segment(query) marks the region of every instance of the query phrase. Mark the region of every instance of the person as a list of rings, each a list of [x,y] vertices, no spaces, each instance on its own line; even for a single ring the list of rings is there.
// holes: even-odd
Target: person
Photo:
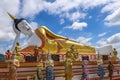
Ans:
[[[79,52],[82,53],[89,53],[87,54],[93,53],[91,54],[95,53],[95,48],[91,46],[86,46],[88,45],[81,44],[75,41],[69,40],[68,38],[58,35],[55,34],[46,27],[44,26],[42,26],[38,28],[37,28],[34,32],[31,28],[30,24],[24,19],[23,18],[19,19],[15,18],[14,16],[9,13],[7,14],[14,20],[14,24],[13,29],[16,34],[16,37],[13,45],[11,50],[14,51],[15,45],[15,43],[19,40],[20,36],[20,33],[24,33],[23,34],[28,36],[28,38],[27,45],[24,47],[33,46],[37,46],[41,49],[46,53],[47,53],[48,49],[52,52],[50,53],[66,53],[66,50],[70,48],[71,45],[75,45],[78,49]]]

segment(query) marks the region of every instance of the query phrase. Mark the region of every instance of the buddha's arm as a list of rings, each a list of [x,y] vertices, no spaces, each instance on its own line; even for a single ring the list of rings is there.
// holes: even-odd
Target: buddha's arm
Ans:
[[[45,26],[41,26],[39,29],[42,34],[43,34],[46,39],[50,38],[51,39],[68,39],[68,38],[58,35],[57,35],[51,31],[46,27]]]

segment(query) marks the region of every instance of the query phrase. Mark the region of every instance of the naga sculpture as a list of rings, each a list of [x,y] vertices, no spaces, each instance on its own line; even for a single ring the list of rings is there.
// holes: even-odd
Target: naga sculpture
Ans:
[[[79,53],[94,54],[95,54],[95,48],[91,46],[89,46],[79,43],[75,41],[69,40],[68,38],[58,35],[55,34],[46,27],[44,26],[42,26],[38,28],[37,28],[34,32],[31,28],[30,24],[24,19],[23,18],[19,19],[15,18],[14,16],[9,13],[7,14],[14,20],[14,24],[13,29],[16,34],[16,39],[15,37],[14,45],[13,45],[11,50],[12,52],[14,51],[16,42],[18,42],[18,41],[20,37],[20,33],[22,33],[28,36],[29,37],[27,42],[27,46],[26,44],[25,47],[32,46],[37,46],[41,49],[46,53],[47,53],[48,49],[52,52],[50,53],[58,53],[65,54],[67,50],[68,49],[69,49],[71,45],[75,45],[77,48],[79,52]]]
[[[16,54],[13,54],[12,57],[12,59],[10,60],[8,65],[9,69],[9,80],[17,80],[17,67],[21,66],[20,65],[19,61],[20,60],[16,59]]]
[[[14,52],[12,53],[15,53],[16,57],[16,60],[17,58],[20,62],[24,62],[25,61],[20,52],[21,49],[20,46],[19,42],[17,42],[15,48]]]

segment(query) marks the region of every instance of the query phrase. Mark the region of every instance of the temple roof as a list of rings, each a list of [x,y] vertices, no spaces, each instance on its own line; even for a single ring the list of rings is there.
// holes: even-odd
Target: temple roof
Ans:
[[[25,48],[20,51],[22,53],[27,53],[25,54],[29,53],[34,54],[34,46],[29,46]],[[41,49],[39,49],[39,52],[41,52]]]

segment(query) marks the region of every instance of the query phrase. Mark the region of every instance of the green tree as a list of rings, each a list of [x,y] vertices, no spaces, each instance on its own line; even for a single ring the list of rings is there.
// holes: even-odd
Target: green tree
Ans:
[[[4,55],[0,54],[0,62],[5,62],[5,60]]]

